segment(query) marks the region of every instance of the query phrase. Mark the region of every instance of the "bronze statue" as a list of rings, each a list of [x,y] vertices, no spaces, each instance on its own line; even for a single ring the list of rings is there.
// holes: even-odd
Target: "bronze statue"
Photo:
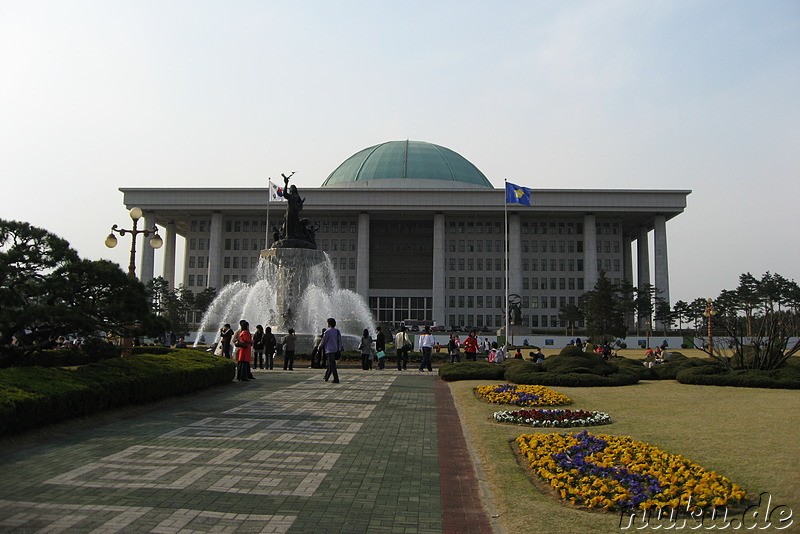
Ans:
[[[272,247],[281,248],[305,248],[316,249],[315,236],[316,227],[309,222],[308,219],[301,219],[300,216],[306,198],[301,197],[295,185],[289,186],[289,180],[295,173],[293,172],[288,176],[281,174],[284,180],[284,197],[287,201],[286,210],[283,223],[279,232],[273,237],[278,237]]]

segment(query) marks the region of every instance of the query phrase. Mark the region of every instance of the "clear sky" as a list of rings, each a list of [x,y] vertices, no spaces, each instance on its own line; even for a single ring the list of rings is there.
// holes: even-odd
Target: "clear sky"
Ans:
[[[83,1],[0,0],[0,180],[0,218],[28,221],[66,238],[85,259],[109,258],[127,267],[129,237],[112,251],[102,244],[112,224],[130,225],[119,187],[256,187],[293,170],[298,187],[317,187],[341,161],[363,148],[393,139],[426,141],[451,148],[473,162],[499,188],[504,179],[533,188],[599,188],[692,189],[686,212],[668,224],[672,300],[711,296],[737,285],[739,273],[773,271],[800,282],[800,1],[786,1],[434,1]]]

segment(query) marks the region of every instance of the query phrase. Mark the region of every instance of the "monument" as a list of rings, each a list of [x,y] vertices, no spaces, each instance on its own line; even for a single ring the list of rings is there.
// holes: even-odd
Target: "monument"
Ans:
[[[344,337],[346,348],[354,348],[364,328],[375,331],[375,324],[366,302],[356,293],[339,287],[336,272],[327,254],[316,248],[315,233],[318,226],[301,216],[305,200],[294,185],[288,186],[291,175],[282,174],[285,186],[286,209],[280,228],[272,227],[273,244],[261,252],[253,283],[234,282],[222,288],[204,316],[197,337],[210,330],[215,331],[224,323],[236,324],[241,319],[246,319],[254,326],[259,323],[270,327],[279,336],[293,327],[299,336],[298,350],[310,349],[311,339],[324,328],[328,317],[334,317]]]

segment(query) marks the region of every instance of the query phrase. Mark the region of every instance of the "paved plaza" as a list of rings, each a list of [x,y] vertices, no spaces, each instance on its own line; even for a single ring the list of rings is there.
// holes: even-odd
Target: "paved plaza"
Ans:
[[[0,458],[0,532],[150,532],[154,533],[223,532],[286,533],[298,532],[389,533],[491,532],[448,387],[433,373],[341,369],[341,384],[324,383],[321,370],[300,369],[293,371],[257,371],[255,381],[231,384],[164,404],[167,406],[122,420],[69,433],[66,438],[45,440]]]

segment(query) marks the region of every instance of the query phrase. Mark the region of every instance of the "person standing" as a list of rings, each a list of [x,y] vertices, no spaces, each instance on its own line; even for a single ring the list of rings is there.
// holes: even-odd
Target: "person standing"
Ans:
[[[455,333],[451,333],[447,348],[449,356],[449,362],[452,363],[460,362],[460,351],[458,341],[458,337]]]
[[[247,381],[251,379],[250,366],[250,362],[253,342],[252,337],[249,331],[249,324],[245,321],[240,321],[241,329],[238,333],[236,344],[238,348],[237,365],[237,379],[240,381]]]
[[[284,347],[284,363],[283,370],[293,370],[294,359],[296,346],[296,337],[294,328],[289,328],[287,335],[283,338],[282,343]]]
[[[321,345],[322,338],[324,334],[326,329],[322,328],[321,333],[315,337],[313,344],[311,364],[311,368],[325,368],[324,355]]]
[[[321,343],[322,349],[327,357],[328,365],[323,379],[327,382],[331,375],[333,376],[333,383],[339,383],[338,371],[336,361],[339,357],[342,350],[342,339],[340,331],[336,327],[336,320],[333,318],[327,318],[327,328],[323,336]]]
[[[253,368],[259,368],[264,369],[264,331],[262,325],[257,325],[256,331],[253,335]]]
[[[397,354],[397,367],[398,371],[407,369],[407,365],[409,356],[409,352],[412,348],[412,344],[406,332],[405,326],[401,325],[399,331],[395,337],[395,346]]]
[[[222,345],[223,356],[229,359],[233,358],[232,357],[232,350],[231,341],[233,336],[233,332],[229,323],[226,323],[220,330],[220,341],[219,341]]]
[[[361,353],[362,361],[362,370],[372,370],[372,340],[369,334],[368,329],[364,329],[363,334],[360,341],[359,347],[358,347]]]
[[[477,361],[478,344],[479,342],[476,331],[472,329],[463,344],[465,353],[465,361]]]
[[[376,331],[375,349],[376,353],[383,353],[383,357],[378,357],[378,370],[382,370],[385,369],[386,354],[385,351],[385,335],[382,331],[381,326],[377,326]]]
[[[274,358],[277,345],[277,340],[272,331],[270,326],[267,325],[263,338],[265,361],[266,369],[272,370],[274,367]]]
[[[430,327],[425,325],[423,333],[419,336],[419,347],[422,353],[422,357],[419,368],[419,371],[424,371],[425,366],[429,372],[432,372],[431,357],[432,350],[436,342],[433,335],[430,332]]]

